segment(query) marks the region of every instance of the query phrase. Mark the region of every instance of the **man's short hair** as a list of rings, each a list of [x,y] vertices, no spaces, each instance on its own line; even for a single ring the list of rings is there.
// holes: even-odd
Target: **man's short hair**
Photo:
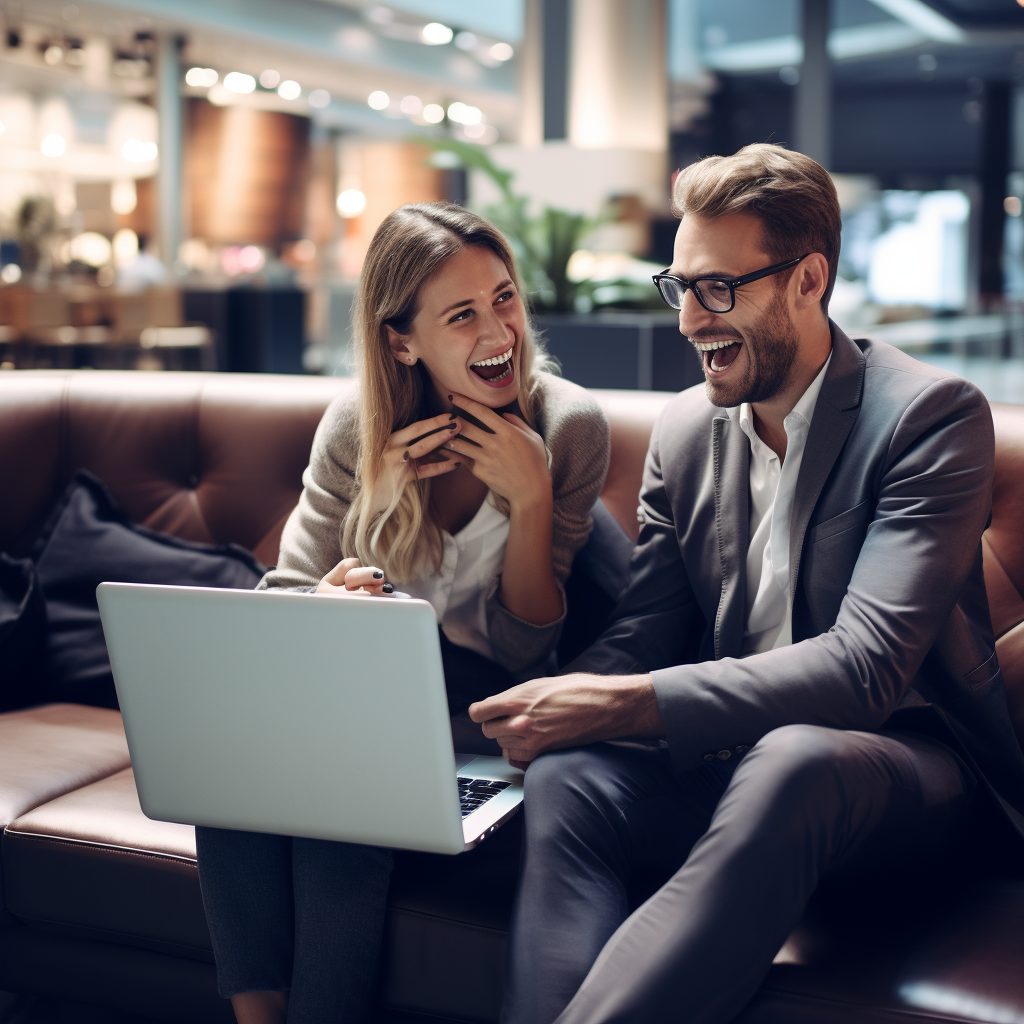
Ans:
[[[826,258],[829,269],[828,283],[820,304],[826,313],[836,278],[841,243],[841,214],[835,187],[827,171],[813,159],[778,145],[761,143],[748,145],[729,157],[709,156],[686,167],[677,175],[673,189],[672,213],[681,218],[688,213],[710,219],[737,213],[746,213],[759,217],[764,227],[761,247],[773,263],[817,251]]]

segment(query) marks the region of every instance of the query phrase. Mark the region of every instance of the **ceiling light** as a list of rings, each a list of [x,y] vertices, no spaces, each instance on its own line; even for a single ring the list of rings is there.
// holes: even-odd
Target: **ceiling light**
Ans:
[[[158,153],[158,148],[155,142],[136,139],[129,139],[122,145],[122,155],[125,160],[135,163],[146,163],[156,160]]]
[[[452,29],[447,26],[437,22],[433,22],[425,25],[421,32],[421,37],[424,42],[429,45],[441,45],[446,44],[452,41],[454,34]]]
[[[379,90],[371,93],[367,100],[368,105],[375,110],[384,110],[390,103],[390,99],[387,93]]]
[[[470,51],[476,47],[478,42],[478,38],[474,33],[467,31],[462,31],[455,35],[454,42],[457,47],[463,50]]]
[[[17,264],[11,263],[4,266],[0,272],[0,279],[6,284],[13,284],[18,282],[22,275],[20,267]]]
[[[346,189],[338,195],[336,203],[338,212],[343,218],[350,219],[358,216],[365,210],[367,203],[365,194],[360,189]]]
[[[281,80],[280,73],[275,70],[269,69],[262,72],[259,77],[259,84],[264,88],[269,90],[277,88]]]
[[[186,72],[185,79],[186,84],[193,87],[209,88],[215,85],[219,78],[218,72],[211,68],[192,67]]]
[[[245,73],[235,72],[231,72],[224,77],[224,87],[230,91],[240,94],[248,94],[254,92],[256,85],[256,81],[254,77]]]
[[[51,134],[44,137],[41,142],[40,147],[42,154],[48,157],[58,157],[64,154],[66,147],[66,141],[63,136],[56,134]]]
[[[956,43],[965,41],[965,33],[961,27],[941,14],[923,0],[870,0],[877,6],[905,24],[916,29],[928,37],[937,40]]]
[[[422,102],[419,97],[412,95],[408,95],[403,98],[400,103],[400,108],[402,112],[408,116],[414,116],[421,113],[423,106]]]
[[[45,48],[43,55],[44,62],[48,65],[53,66],[58,64],[63,60],[64,52],[62,48],[57,45],[51,45]]]
[[[1021,199],[1016,196],[1009,196],[1004,199],[1003,205],[1005,213],[1009,216],[1013,217],[1017,217],[1021,216],[1022,206]],[[1024,0],[1018,0],[1023,7],[1024,5]]]
[[[479,108],[457,101],[448,106],[447,115],[450,120],[460,124],[466,125],[479,124],[482,119],[482,113]]]
[[[295,80],[286,80],[277,87],[278,94],[282,99],[289,100],[296,100],[301,94],[301,87]]]
[[[438,104],[432,104],[425,105],[422,112],[423,119],[429,123],[436,124],[442,122],[445,116],[444,108]]]
[[[514,54],[514,50],[512,46],[505,42],[499,42],[491,46],[489,53],[496,60],[504,62],[512,58]]]
[[[112,253],[112,247],[110,241],[104,236],[96,232],[85,232],[72,239],[70,245],[70,252],[71,258],[94,268],[102,266],[110,261]]]
[[[311,106],[315,108],[323,108],[329,105],[331,98],[329,92],[323,89],[316,89],[309,93],[308,101]]]

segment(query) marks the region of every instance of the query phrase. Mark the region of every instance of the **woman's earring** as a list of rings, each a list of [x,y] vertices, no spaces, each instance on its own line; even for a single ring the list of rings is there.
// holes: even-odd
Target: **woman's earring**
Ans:
[[[408,356],[406,360],[410,365],[414,365],[415,361],[414,357],[410,356]]]

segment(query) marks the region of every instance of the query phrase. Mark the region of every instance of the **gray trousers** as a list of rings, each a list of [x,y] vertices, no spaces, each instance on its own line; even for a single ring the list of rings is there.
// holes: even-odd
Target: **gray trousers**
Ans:
[[[913,857],[934,860],[963,820],[975,781],[959,759],[940,743],[917,735],[864,733],[795,724],[770,732],[738,762],[715,760],[683,775],[673,774],[666,751],[605,744],[545,754],[527,770],[523,862],[511,930],[504,1022],[513,1024],[643,1024],[729,1022],[753,996],[824,874],[871,864],[899,874]],[[630,914],[630,887],[643,877],[658,878],[659,889]]]

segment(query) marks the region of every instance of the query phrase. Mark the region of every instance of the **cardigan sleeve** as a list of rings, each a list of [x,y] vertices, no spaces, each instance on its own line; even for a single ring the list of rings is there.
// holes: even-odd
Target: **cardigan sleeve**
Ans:
[[[585,543],[592,526],[590,511],[599,496],[607,474],[610,455],[610,428],[606,417],[596,402],[583,388],[558,378],[546,377],[544,390],[543,434],[550,455],[553,494],[552,564],[561,599],[562,611],[558,620],[539,626],[515,616],[501,604],[498,596],[501,582],[500,574],[489,588],[486,606],[489,638],[495,660],[512,673],[526,677],[531,668],[540,666],[556,648],[567,610],[564,585],[570,573],[574,556]]]
[[[269,571],[257,585],[257,589],[277,588],[315,590],[323,576],[343,558],[340,537],[342,525],[357,491],[355,475],[358,404],[355,392],[340,395],[328,408],[315,433],[309,464],[303,474],[303,491],[283,530],[277,567]]]

